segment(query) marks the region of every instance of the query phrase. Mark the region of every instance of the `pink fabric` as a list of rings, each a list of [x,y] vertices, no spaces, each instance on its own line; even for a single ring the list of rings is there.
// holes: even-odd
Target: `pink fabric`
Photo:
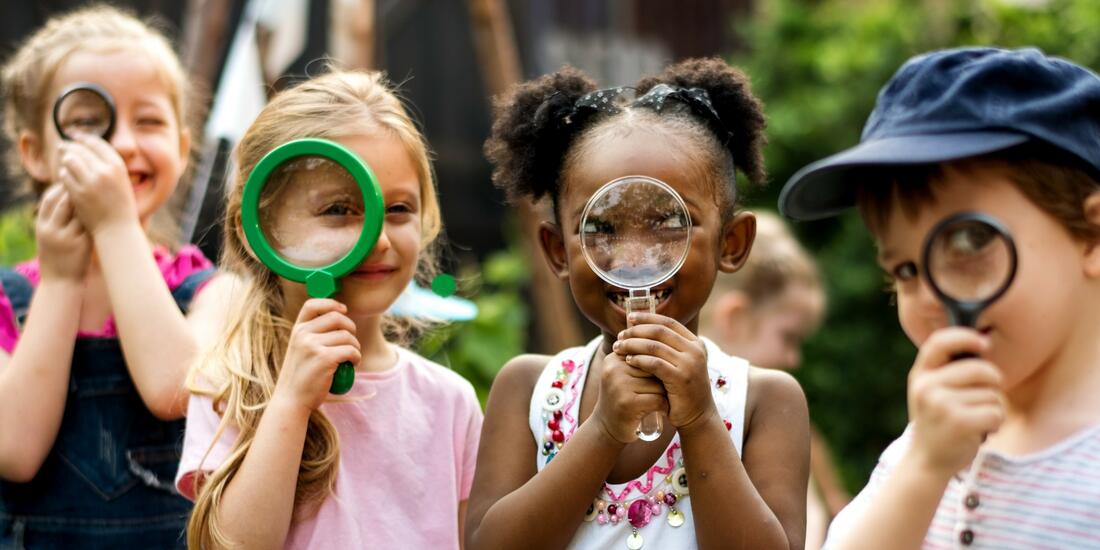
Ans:
[[[213,264],[204,256],[199,248],[193,245],[186,245],[174,256],[164,247],[158,246],[153,249],[154,258],[170,290],[175,290],[187,277],[196,272],[210,268]],[[36,258],[14,266],[13,270],[28,278],[33,286],[37,286],[40,279],[39,260]],[[110,338],[117,337],[117,330],[113,316],[107,319],[101,329],[97,331],[80,331],[77,337],[102,338]],[[196,289],[195,296],[205,286],[205,282]],[[2,336],[0,336],[0,345],[2,345]],[[4,304],[0,304],[1,311]]]
[[[13,352],[18,336],[13,308],[10,301],[4,292],[3,286],[0,284],[0,349],[9,354]]]
[[[345,403],[327,403],[321,406],[339,432],[341,449],[335,492],[324,500],[316,515],[291,526],[285,548],[458,548],[458,504],[468,498],[472,482],[483,415],[471,384],[456,373],[402,348],[397,366],[382,373],[357,373],[356,383],[348,396],[363,398]],[[208,397],[192,396],[189,404],[186,433],[176,486],[184,496],[194,499],[194,473],[215,470],[227,457],[239,432],[230,426],[213,442],[220,419]]]

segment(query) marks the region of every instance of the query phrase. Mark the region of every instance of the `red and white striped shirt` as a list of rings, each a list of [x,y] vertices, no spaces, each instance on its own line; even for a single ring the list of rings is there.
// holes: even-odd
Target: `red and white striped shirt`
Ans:
[[[1100,424],[1082,430],[1053,446],[1039,452],[1022,456],[1009,456],[990,451],[981,451],[969,473],[952,479],[946,489],[922,545],[926,549],[967,549],[974,548],[1003,550],[1026,549],[1100,549]],[[834,520],[824,548],[830,548],[874,502],[875,496],[911,443],[908,429],[884,451],[865,488]]]

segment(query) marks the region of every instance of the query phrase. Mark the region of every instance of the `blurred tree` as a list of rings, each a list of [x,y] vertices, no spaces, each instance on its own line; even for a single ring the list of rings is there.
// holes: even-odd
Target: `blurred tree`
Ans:
[[[883,0],[761,0],[753,19],[737,24],[750,48],[731,60],[750,74],[757,94],[764,101],[769,119],[767,160],[774,185],[748,198],[750,207],[774,209],[780,188],[798,168],[855,144],[880,88],[908,57],[929,50],[963,45],[1034,46],[1095,69],[1100,68],[1100,0],[989,0],[974,2]],[[798,231],[820,260],[830,299],[829,315],[823,329],[807,343],[804,367],[795,374],[806,388],[812,417],[830,441],[847,485],[855,491],[863,485],[879,454],[906,425],[905,380],[916,350],[901,332],[879,269],[875,266],[873,242],[855,213],[850,213],[837,219],[795,225]]]

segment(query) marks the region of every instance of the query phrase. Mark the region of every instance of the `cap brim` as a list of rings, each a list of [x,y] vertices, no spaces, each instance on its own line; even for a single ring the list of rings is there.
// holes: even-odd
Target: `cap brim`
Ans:
[[[829,217],[855,205],[858,182],[851,179],[852,172],[869,167],[936,163],[991,153],[1027,142],[1030,138],[1024,134],[1000,131],[987,131],[933,135],[901,136],[871,140],[811,164],[798,171],[785,185],[780,194],[778,208],[783,215],[794,220],[807,221]]]

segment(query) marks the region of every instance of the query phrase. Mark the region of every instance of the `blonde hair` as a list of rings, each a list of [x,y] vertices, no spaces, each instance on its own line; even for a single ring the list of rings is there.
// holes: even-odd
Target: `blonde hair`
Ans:
[[[48,121],[46,115],[53,101],[48,95],[58,68],[76,51],[110,52],[121,50],[140,52],[151,57],[167,88],[181,134],[188,128],[191,88],[185,70],[165,35],[151,22],[138,20],[133,14],[108,5],[97,5],[76,10],[53,18],[26,40],[16,52],[3,66],[0,82],[4,97],[4,133],[10,145],[5,158],[6,170],[21,187],[18,194],[32,193],[37,200],[50,182],[35,181],[23,168],[17,144],[21,133],[28,132],[43,141]],[[183,177],[168,208],[162,210],[154,219],[150,234],[155,241],[171,246],[178,237],[177,217],[186,193],[187,178]]]
[[[274,391],[292,324],[283,314],[284,300],[277,276],[250,254],[242,240],[241,213],[244,181],[265,154],[286,141],[307,137],[332,139],[381,134],[401,141],[413,162],[420,182],[422,245],[417,277],[423,281],[435,271],[433,246],[442,224],[426,142],[384,75],[376,72],[333,71],[302,83],[275,96],[250,127],[235,150],[237,167],[233,185],[228,186],[222,266],[240,275],[247,285],[231,312],[220,342],[204,357],[188,382],[190,391],[212,397],[214,411],[222,417],[215,440],[229,424],[241,431],[226,461],[205,479],[195,479],[198,493],[188,528],[189,547],[222,547],[231,545],[218,522],[217,511],[225,489],[239,468],[252,443],[261,416]],[[337,431],[321,410],[311,412],[295,493],[295,518],[300,519],[332,491],[340,455]],[[399,334],[402,328],[390,324],[389,335]]]
[[[799,243],[779,216],[767,211],[754,212],[756,219],[756,236],[749,256],[741,269],[731,274],[719,274],[711,295],[720,295],[732,291],[739,291],[747,295],[755,307],[781,295],[793,283],[801,283],[818,293],[822,291],[816,262]],[[702,315],[702,319],[708,319],[709,315]]]

